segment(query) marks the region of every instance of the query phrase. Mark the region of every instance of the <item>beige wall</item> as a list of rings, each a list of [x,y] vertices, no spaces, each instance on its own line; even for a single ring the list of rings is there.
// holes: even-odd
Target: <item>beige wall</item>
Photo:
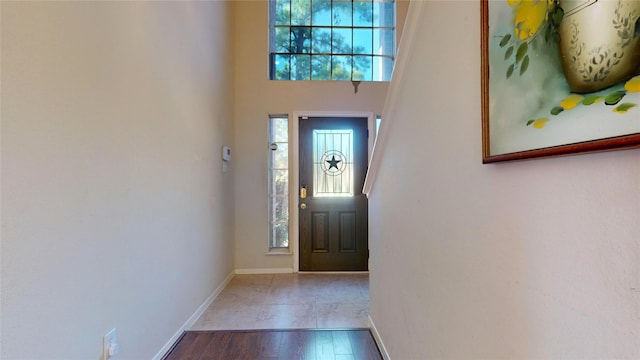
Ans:
[[[221,146],[233,144],[233,118],[228,3],[214,2],[1,2],[2,9],[2,334],[1,359],[99,359],[102,335],[115,326],[122,350],[117,359],[151,359],[233,270],[233,172],[221,173]]]
[[[386,143],[370,201],[371,285],[371,316],[392,359],[639,359],[640,352],[640,149],[491,165],[481,165],[479,3],[471,1],[425,1],[403,81],[399,84],[395,111],[386,117],[394,124],[383,133]]]
[[[235,195],[235,214],[236,218],[235,235],[236,269],[293,269],[293,256],[265,256],[268,249],[268,219],[267,166],[268,146],[267,123],[269,114],[289,114],[291,120],[294,111],[353,111],[381,113],[388,83],[362,83],[356,95],[351,82],[268,81],[268,1],[235,1],[235,86],[235,145],[233,165],[236,176]],[[399,13],[398,27],[402,27],[407,6],[406,0],[398,3]]]

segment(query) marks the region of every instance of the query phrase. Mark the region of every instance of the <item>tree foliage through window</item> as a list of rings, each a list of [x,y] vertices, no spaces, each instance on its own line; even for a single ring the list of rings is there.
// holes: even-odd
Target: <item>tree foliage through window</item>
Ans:
[[[288,136],[288,119],[286,115],[269,117],[269,139],[270,143],[269,158],[269,213],[270,229],[269,250],[289,248],[289,195]]]
[[[393,65],[395,28],[394,2],[390,0],[270,0],[270,78],[276,80],[340,80],[385,81],[389,80]]]

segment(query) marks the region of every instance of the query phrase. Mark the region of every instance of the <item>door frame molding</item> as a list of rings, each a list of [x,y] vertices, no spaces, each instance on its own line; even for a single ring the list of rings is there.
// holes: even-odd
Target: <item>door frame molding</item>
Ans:
[[[293,111],[290,115],[289,129],[290,133],[290,165],[289,211],[289,236],[291,249],[293,256],[293,273],[299,272],[299,215],[298,211],[299,193],[299,117],[332,117],[355,118],[368,118],[367,125],[369,133],[368,142],[368,162],[370,162],[372,151],[376,133],[376,118],[374,112],[342,111]]]

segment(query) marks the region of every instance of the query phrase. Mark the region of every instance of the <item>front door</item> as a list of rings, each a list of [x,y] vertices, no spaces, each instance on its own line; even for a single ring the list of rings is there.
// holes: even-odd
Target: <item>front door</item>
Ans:
[[[368,205],[367,198],[362,192],[367,166],[367,118],[342,118],[300,117],[299,122],[300,156],[299,165],[299,211],[300,271],[368,271]]]

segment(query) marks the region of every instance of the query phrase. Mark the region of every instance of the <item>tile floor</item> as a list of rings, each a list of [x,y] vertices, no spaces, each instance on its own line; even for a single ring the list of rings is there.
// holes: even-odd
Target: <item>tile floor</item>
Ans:
[[[231,330],[264,329],[323,328],[368,328],[369,298],[369,274],[313,274],[236,275],[192,327],[191,330]]]

